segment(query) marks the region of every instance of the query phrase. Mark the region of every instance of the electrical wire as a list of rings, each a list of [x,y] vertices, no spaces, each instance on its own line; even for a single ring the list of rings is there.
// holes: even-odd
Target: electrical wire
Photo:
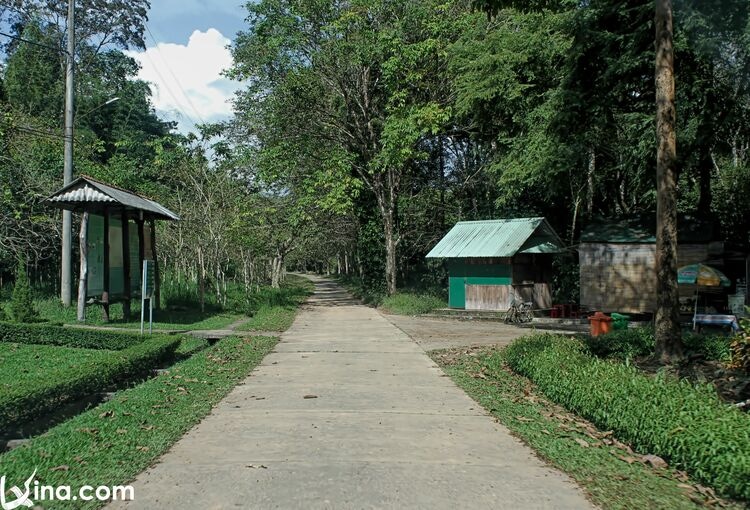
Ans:
[[[40,43],[18,36],[16,36],[0,31],[0,36],[3,36],[29,44],[40,47],[60,53],[67,55],[67,50],[60,48],[58,48]]]
[[[167,60],[164,56],[155,38],[148,25],[145,25],[146,31],[154,44],[154,47],[164,63],[164,65],[176,83],[193,112],[204,125],[206,122],[202,117],[177,77],[169,65]]]

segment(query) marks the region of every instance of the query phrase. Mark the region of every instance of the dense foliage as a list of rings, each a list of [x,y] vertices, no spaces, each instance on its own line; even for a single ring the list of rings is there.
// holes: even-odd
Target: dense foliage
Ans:
[[[631,366],[596,359],[587,353],[583,344],[570,338],[545,335],[520,339],[507,348],[504,355],[511,368],[532,380],[546,396],[592,422],[603,430],[613,430],[614,436],[628,442],[636,451],[660,455],[677,469],[683,469],[728,497],[750,500],[750,485],[746,482],[750,469],[750,416],[722,403],[711,386],[695,386],[687,381],[641,375]]]
[[[424,255],[455,221],[521,215],[545,215],[571,243],[591,217],[655,213],[653,2],[613,0],[531,2],[466,0],[402,2],[392,0],[337,2],[266,0],[247,3],[247,25],[232,44],[234,62],[227,74],[245,85],[234,102],[235,117],[224,124],[199,126],[198,131],[184,137],[153,113],[149,85],[134,79],[138,65],[121,50],[142,47],[148,1],[140,0],[123,9],[121,2],[101,2],[96,12],[85,10],[77,53],[78,62],[75,170],[148,195],[176,211],[183,221],[160,226],[160,251],[165,275],[201,303],[227,304],[232,280],[249,290],[265,284],[280,285],[286,267],[352,274],[375,292],[391,294],[425,272]],[[750,39],[747,30],[750,6],[742,0],[707,2],[681,0],[674,2],[679,162],[679,209],[715,218],[726,241],[750,246]],[[63,53],[53,50],[64,42],[64,18],[42,1],[19,0],[14,8],[0,12],[16,39],[7,39],[0,84],[0,272],[9,276],[19,256],[27,257],[32,279],[57,291],[59,218],[40,201],[62,183]],[[575,297],[575,282],[563,270],[558,295]]]
[[[19,323],[28,323],[33,322],[39,318],[38,313],[35,308],[31,287],[24,261],[19,261],[15,276],[14,285],[10,304],[9,305],[9,315],[12,320]]]
[[[113,384],[147,374],[172,355],[181,341],[179,337],[156,336],[121,351],[103,353],[98,350],[96,355],[81,359],[80,350],[60,347],[0,344],[0,352],[5,380],[13,376],[13,384],[4,384],[0,390],[0,429],[39,417],[56,409],[62,404],[106,390]],[[33,359],[45,358],[44,363],[34,363]],[[58,364],[56,368],[50,369],[49,360]],[[24,366],[31,362],[34,366]],[[24,375],[19,377],[18,370]]]

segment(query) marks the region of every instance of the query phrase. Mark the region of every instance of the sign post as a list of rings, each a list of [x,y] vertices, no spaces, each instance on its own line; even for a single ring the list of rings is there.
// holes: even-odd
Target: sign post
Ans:
[[[153,260],[143,260],[142,276],[141,303],[141,327],[140,329],[142,336],[144,332],[145,306],[146,299],[149,303],[149,334],[152,334],[153,324],[153,303],[155,288],[155,265]]]

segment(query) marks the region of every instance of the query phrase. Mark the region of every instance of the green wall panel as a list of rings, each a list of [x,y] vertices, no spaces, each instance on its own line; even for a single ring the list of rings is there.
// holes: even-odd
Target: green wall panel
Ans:
[[[449,307],[454,308],[465,308],[465,284],[486,285],[508,285],[512,283],[512,266],[508,264],[468,264],[462,259],[454,259],[448,261],[447,265],[449,274]]]
[[[104,263],[103,259],[104,245],[104,221],[103,216],[91,214],[89,218],[88,231],[88,274],[87,297],[100,297],[103,291],[103,283]],[[110,298],[120,297],[124,294],[123,279],[123,255],[121,222],[119,218],[110,217],[109,225],[110,253]],[[130,282],[132,295],[140,295],[141,268],[139,266],[139,257],[138,234],[137,226],[132,222],[128,222],[129,226],[130,261],[131,275]]]

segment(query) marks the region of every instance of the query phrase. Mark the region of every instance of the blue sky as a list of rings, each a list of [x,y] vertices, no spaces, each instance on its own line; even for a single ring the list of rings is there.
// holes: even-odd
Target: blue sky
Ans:
[[[227,47],[234,38],[237,32],[245,28],[246,11],[241,0],[152,0],[148,26],[151,32],[146,34],[146,50],[127,52],[141,64],[140,78],[150,83],[153,94],[152,100],[159,115],[166,119],[178,121],[178,130],[185,132],[190,131],[195,123],[225,120],[231,115],[231,99],[241,84],[235,83],[221,76],[221,72],[231,65],[231,56]]]
[[[194,30],[206,31],[211,28],[216,29],[228,38],[233,39],[237,32],[245,28],[244,19],[246,15],[245,4],[242,0],[151,0],[151,9],[149,13],[149,25],[155,37],[162,38],[166,42],[186,42]]]

